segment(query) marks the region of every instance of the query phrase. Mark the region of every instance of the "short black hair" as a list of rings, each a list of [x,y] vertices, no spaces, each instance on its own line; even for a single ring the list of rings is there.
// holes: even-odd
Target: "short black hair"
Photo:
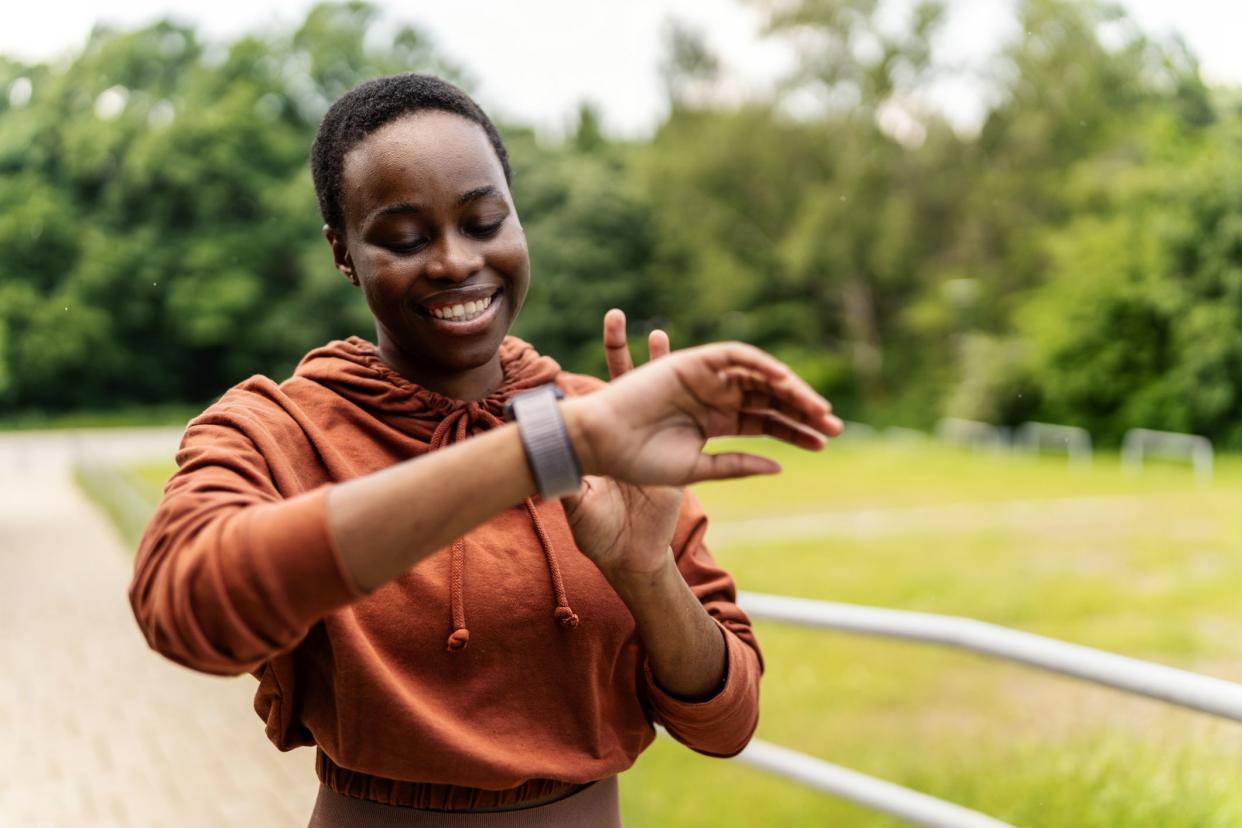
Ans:
[[[402,116],[428,110],[438,110],[457,114],[480,125],[485,131],[502,166],[507,183],[512,186],[512,173],[506,148],[498,131],[490,119],[469,95],[453,84],[434,76],[408,73],[367,80],[335,100],[324,116],[312,145],[310,155],[313,181],[323,219],[334,231],[344,231],[344,218],[341,202],[342,171],[345,155],[367,136]]]

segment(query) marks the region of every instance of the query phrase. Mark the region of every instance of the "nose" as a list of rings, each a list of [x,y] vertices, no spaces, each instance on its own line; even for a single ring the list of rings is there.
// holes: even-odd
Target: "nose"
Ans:
[[[452,232],[443,234],[433,250],[433,254],[426,266],[426,273],[429,278],[463,281],[483,267],[483,257],[461,234]]]

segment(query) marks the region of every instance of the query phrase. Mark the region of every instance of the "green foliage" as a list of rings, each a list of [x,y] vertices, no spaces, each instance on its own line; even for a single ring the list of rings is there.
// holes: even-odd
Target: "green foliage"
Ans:
[[[421,33],[405,28],[379,50],[365,44],[376,13],[366,4],[317,5],[294,33],[241,37],[213,58],[189,28],[164,21],[130,33],[97,28],[81,53],[64,68],[0,65],[0,88],[23,76],[31,81],[32,93],[23,106],[0,109],[0,230],[0,328],[4,333],[0,410],[97,408],[207,398],[252,373],[287,374],[303,352],[335,336],[368,332],[370,317],[363,303],[331,269],[308,174],[307,150],[319,117],[333,97],[369,76],[400,70],[432,70],[455,78],[461,74],[434,56]]]
[[[531,290],[513,332],[559,360],[565,368],[606,376],[602,345],[602,317],[613,306],[627,309],[632,333],[641,333],[654,311],[650,271],[654,239],[652,215],[644,193],[626,181],[624,161],[619,149],[605,143],[592,123],[589,107],[583,109],[578,135],[568,147],[550,149],[537,145],[528,134],[514,133],[506,138],[514,164],[514,195],[529,244],[532,272]]]
[[[1117,440],[1125,428],[1141,426],[1199,433],[1230,447],[1242,446],[1242,348],[1236,335],[1242,320],[1242,194],[1236,150],[1242,137],[1239,124],[1230,120],[1191,135],[1170,127],[1166,118],[1157,118],[1139,128],[1132,144],[1143,161],[1119,170],[1113,159],[1093,159],[1078,170],[1076,217],[1047,239],[1050,261],[1048,282],[1027,302],[1020,330],[1036,349],[1032,370],[1042,390],[1047,417],[1082,425],[1106,440]]]
[[[747,339],[789,360],[852,419],[926,426],[946,412],[1012,424],[1033,416],[1084,425],[1106,443],[1135,425],[1197,431],[1236,447],[1242,441],[1242,348],[1230,334],[1242,320],[1242,204],[1237,191],[1242,105],[1200,80],[1197,61],[1180,40],[1154,41],[1110,4],[1088,0],[1023,0],[1016,9],[1020,29],[988,65],[992,101],[977,135],[961,135],[915,97],[935,84],[947,67],[932,45],[952,5],[871,0],[752,0],[767,17],[766,31],[798,57],[791,73],[771,94],[739,103],[723,97],[724,61],[685,25],[671,24],[662,65],[669,113],[650,140],[622,142],[607,136],[594,105],[583,103],[574,132],[561,142],[540,142],[521,124],[503,125],[515,169],[514,193],[531,250],[533,285],[514,330],[571,369],[601,374],[600,317],[612,305],[626,309],[636,344],[655,325],[666,327],[676,348],[716,339]],[[334,270],[322,235],[306,159],[313,131],[331,100],[364,78],[408,69],[436,72],[469,86],[468,78],[413,27],[385,29],[376,8],[362,2],[320,3],[295,28],[207,44],[188,26],[165,21],[130,32],[98,27],[80,53],[63,66],[27,65],[0,56],[0,199],[0,415],[207,399],[254,372],[286,376],[303,352],[333,337],[374,331],[366,303]]]

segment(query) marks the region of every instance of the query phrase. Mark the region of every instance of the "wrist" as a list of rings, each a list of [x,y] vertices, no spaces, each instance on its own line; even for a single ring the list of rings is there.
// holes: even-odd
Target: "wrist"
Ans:
[[[676,567],[675,559],[671,546],[666,546],[663,555],[659,557],[659,562],[654,568],[638,570],[619,565],[603,570],[604,577],[627,604],[634,600],[657,596],[671,585],[682,579]]]
[[[595,435],[598,429],[596,420],[595,407],[587,397],[577,397],[561,401],[560,409],[567,433],[578,460],[582,475],[597,475],[601,473],[594,453]]]

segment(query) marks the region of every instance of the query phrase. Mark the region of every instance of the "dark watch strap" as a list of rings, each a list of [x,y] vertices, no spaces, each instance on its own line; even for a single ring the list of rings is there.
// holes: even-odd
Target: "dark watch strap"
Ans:
[[[564,423],[558,404],[564,396],[560,389],[552,383],[513,396],[506,405],[506,411],[517,421],[522,442],[531,470],[544,500],[557,499],[576,492],[581,484],[580,466]]]

